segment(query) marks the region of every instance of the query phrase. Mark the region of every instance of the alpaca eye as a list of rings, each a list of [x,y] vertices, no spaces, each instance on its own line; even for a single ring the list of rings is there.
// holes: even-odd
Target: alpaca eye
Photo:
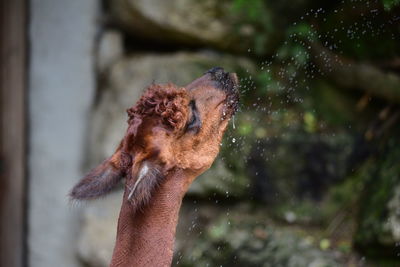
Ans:
[[[196,104],[194,100],[190,101],[189,105],[191,109],[191,117],[189,121],[188,122],[186,129],[187,132],[192,131],[196,133],[200,130],[201,126],[201,122],[199,113],[197,109]]]

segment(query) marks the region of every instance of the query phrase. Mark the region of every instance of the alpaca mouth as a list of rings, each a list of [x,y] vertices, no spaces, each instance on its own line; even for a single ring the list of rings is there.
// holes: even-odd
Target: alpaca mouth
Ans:
[[[219,67],[213,67],[204,74],[211,74],[211,79],[215,84],[217,88],[223,91],[227,95],[225,102],[230,116],[234,115],[238,108],[239,104],[239,81],[236,73],[225,72],[223,68]]]

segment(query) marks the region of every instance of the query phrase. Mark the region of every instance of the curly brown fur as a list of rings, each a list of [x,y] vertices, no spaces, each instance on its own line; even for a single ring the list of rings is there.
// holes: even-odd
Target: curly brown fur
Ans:
[[[179,129],[185,125],[186,109],[182,107],[188,106],[187,93],[184,88],[178,88],[172,84],[162,85],[153,84],[148,88],[135,106],[127,110],[129,118],[128,122],[131,126],[139,118],[143,119],[145,117],[159,116],[164,124],[174,129]]]

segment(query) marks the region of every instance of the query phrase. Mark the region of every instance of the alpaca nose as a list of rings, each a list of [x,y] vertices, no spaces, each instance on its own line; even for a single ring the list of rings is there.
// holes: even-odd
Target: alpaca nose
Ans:
[[[219,82],[221,82],[229,78],[229,73],[225,72],[223,68],[221,67],[214,67],[205,72],[206,75],[207,73],[211,74],[212,81],[213,80]]]
[[[219,88],[224,89],[230,91],[235,89],[239,82],[236,73],[233,73],[225,72],[223,68],[221,67],[214,67],[210,69],[204,74],[210,74],[213,81],[216,82]]]
[[[220,75],[225,73],[224,69],[221,67],[220,67],[216,66],[218,67],[213,67],[204,73],[209,73],[215,75]]]
[[[227,93],[236,93],[239,82],[237,77],[235,73],[231,73],[225,72],[223,68],[219,67],[214,67],[209,70],[205,72],[203,76],[195,80],[191,83],[186,86],[186,89],[190,91],[190,90],[207,85],[215,87],[221,89]]]

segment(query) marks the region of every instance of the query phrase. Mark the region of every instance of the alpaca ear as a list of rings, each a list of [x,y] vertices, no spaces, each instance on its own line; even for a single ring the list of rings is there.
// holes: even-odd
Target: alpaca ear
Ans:
[[[76,184],[73,188],[70,193],[71,198],[81,200],[96,198],[100,196],[104,195],[110,192],[120,181],[124,176],[124,171],[120,167],[120,163],[113,160],[114,156],[106,160],[102,163],[93,169]]]

